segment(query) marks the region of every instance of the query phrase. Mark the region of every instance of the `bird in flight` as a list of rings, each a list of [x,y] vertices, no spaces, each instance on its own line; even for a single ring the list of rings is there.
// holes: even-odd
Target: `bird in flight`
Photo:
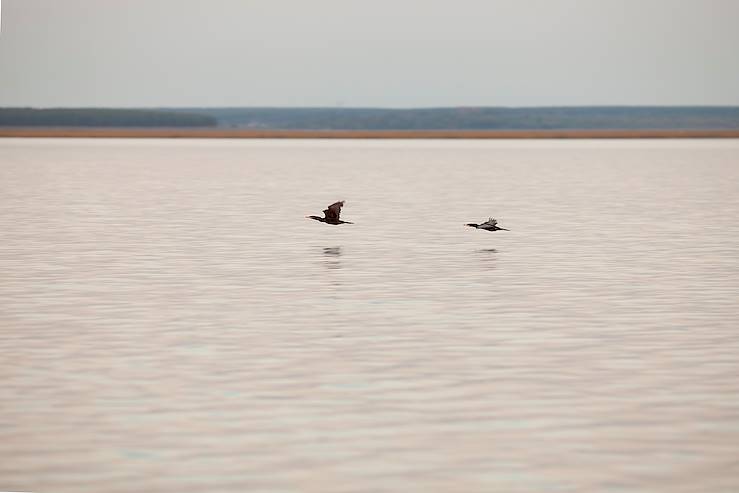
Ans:
[[[313,219],[325,223],[334,225],[343,224],[353,224],[355,223],[340,220],[340,216],[341,210],[344,204],[344,201],[339,201],[329,205],[323,212],[325,217],[321,217],[312,215],[305,218]]]
[[[485,222],[481,224],[467,223],[466,226],[473,227],[477,229],[480,229],[488,231],[493,231],[502,230],[509,231],[509,230],[497,226],[497,220],[491,217]]]

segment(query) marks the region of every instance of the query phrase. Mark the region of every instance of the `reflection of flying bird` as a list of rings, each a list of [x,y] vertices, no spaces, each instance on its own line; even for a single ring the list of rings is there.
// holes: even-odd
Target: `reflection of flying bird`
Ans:
[[[509,230],[497,226],[497,220],[491,217],[485,222],[481,224],[467,223],[466,226],[473,227],[477,229],[482,229],[488,231],[493,231],[502,230],[509,231]]]
[[[329,224],[335,225],[342,224],[353,224],[353,223],[345,221],[340,220],[341,209],[344,205],[344,201],[339,201],[334,203],[329,206],[323,212],[325,217],[313,216],[306,216],[306,218],[310,218],[315,220]]]

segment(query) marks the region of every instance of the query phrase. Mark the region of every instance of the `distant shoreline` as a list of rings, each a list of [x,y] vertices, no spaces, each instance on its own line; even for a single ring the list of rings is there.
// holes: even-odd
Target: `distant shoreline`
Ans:
[[[79,128],[75,127],[31,128],[0,127],[0,138],[174,138],[211,139],[708,139],[739,138],[739,130],[555,130],[304,130],[268,130],[246,129],[204,128]]]

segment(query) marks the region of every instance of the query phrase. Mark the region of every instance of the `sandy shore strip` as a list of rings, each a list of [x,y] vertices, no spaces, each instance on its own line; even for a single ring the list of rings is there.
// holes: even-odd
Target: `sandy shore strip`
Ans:
[[[48,128],[8,128],[0,128],[0,137],[49,138],[217,138],[240,139],[647,139],[700,138],[739,138],[739,129],[733,130],[468,130],[294,130],[270,130],[203,128]]]

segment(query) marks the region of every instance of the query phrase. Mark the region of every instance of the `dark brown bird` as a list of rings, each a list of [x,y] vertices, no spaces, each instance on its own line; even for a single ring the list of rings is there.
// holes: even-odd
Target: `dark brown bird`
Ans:
[[[353,224],[355,223],[340,220],[340,216],[341,210],[344,204],[344,201],[339,201],[329,205],[323,212],[325,217],[321,217],[312,215],[305,218],[313,219],[325,223],[334,225],[343,224]]]
[[[497,220],[493,218],[489,218],[488,221],[481,224],[467,223],[466,226],[473,227],[477,229],[482,229],[488,231],[493,231],[502,230],[509,231],[509,230],[497,226]]]

